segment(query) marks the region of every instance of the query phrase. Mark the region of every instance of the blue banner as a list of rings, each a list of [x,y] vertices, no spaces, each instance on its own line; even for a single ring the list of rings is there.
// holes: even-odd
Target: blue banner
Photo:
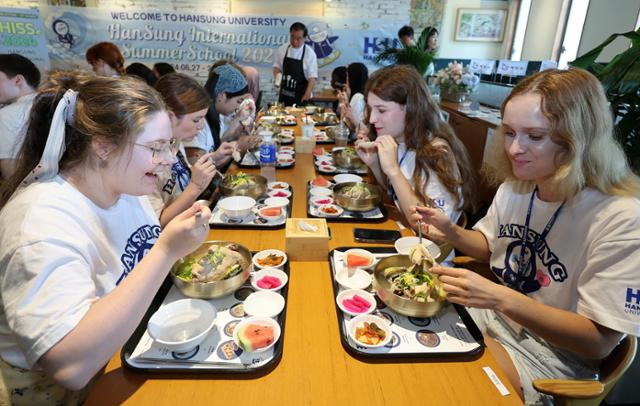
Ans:
[[[0,7],[0,53],[6,54],[11,53],[19,54],[29,59],[44,72],[49,69],[49,61],[45,36],[38,10],[30,9],[24,9],[6,8]]]
[[[344,65],[354,62],[364,62],[372,69],[376,68],[372,60],[383,44],[392,42],[401,23],[387,22],[372,19],[259,16],[233,15],[215,15],[169,11],[114,10],[70,7],[42,7],[46,35],[53,67],[88,69],[85,54],[86,49],[96,43],[103,41],[113,42],[119,47],[128,65],[133,62],[141,62],[149,66],[157,62],[166,62],[175,66],[178,70],[202,79],[206,78],[211,64],[220,59],[231,59],[242,65],[254,66],[270,76],[276,50],[280,45],[289,41],[289,26],[296,21],[305,22],[309,31],[309,43],[314,49],[318,57],[320,76],[326,75],[337,66]]]

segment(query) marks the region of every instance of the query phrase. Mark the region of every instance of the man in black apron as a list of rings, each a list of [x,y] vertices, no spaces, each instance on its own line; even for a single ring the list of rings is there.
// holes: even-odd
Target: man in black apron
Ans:
[[[311,93],[317,79],[317,58],[312,48],[306,45],[304,41],[307,36],[307,30],[303,23],[296,22],[290,26],[290,43],[283,45],[277,54],[276,58],[283,58],[274,64],[274,77],[277,84],[281,72],[279,101],[288,106],[295,104],[300,105],[307,101],[311,98]],[[290,57],[291,54],[299,54],[301,48],[301,55],[298,60],[294,57]],[[305,70],[305,59],[308,61],[307,68]],[[283,47],[287,47],[286,48],[282,54]]]

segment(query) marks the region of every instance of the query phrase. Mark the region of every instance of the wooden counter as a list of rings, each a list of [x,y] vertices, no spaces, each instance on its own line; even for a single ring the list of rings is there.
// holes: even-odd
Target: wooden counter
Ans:
[[[115,355],[87,399],[86,405],[109,405],[120,404],[143,405],[210,404],[221,405],[258,404],[262,406],[315,405],[412,405],[423,404],[446,405],[518,405],[522,404],[492,356],[486,350],[474,359],[462,360],[393,360],[386,362],[355,359],[344,350],[341,343],[328,261],[294,262],[290,264],[290,278],[283,352],[282,358],[272,371],[260,374],[234,376],[175,374],[168,375],[144,374],[129,371],[121,365],[119,353]],[[297,154],[294,169],[277,169],[277,179],[288,182],[294,188],[293,217],[306,217],[306,182],[316,177],[311,154]],[[253,250],[272,248],[284,249],[284,229],[261,231],[252,230],[214,229],[210,231],[210,238],[236,241]],[[394,219],[399,215],[393,208],[388,208],[393,218],[381,223],[329,223],[333,238],[330,242],[330,248],[348,245],[368,246],[353,240],[352,230],[354,226],[376,228],[399,229]],[[502,397],[481,368],[490,366],[512,393]],[[407,229],[402,234],[411,235]],[[260,170],[248,170],[254,173]]]

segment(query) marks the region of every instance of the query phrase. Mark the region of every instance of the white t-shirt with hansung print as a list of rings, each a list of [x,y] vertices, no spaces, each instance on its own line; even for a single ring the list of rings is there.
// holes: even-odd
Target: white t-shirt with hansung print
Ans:
[[[433,170],[429,169],[429,180],[424,190],[422,191],[423,195],[428,196],[432,199],[436,206],[442,210],[449,218],[452,222],[456,223],[461,213],[457,208],[455,198],[441,182],[438,175]],[[414,150],[407,150],[405,143],[400,143],[397,152],[401,171],[415,190],[415,185],[413,179],[413,174],[415,169],[415,165],[416,154]]]
[[[14,366],[31,369],[41,356],[71,331],[81,320],[94,302],[112,291],[137,265],[157,241],[160,231],[157,219],[146,197],[122,195],[112,207],[105,209],[99,207],[59,175],[52,179],[31,184],[9,201],[0,214],[0,357]]]
[[[179,151],[176,157],[176,162],[166,171],[159,175],[158,187],[153,193],[148,196],[150,202],[153,209],[159,218],[163,209],[177,199],[186,188],[190,181],[191,177],[191,167],[186,159],[186,154],[184,150],[184,146],[180,144]]]
[[[580,192],[571,203],[566,203],[545,239],[534,249],[534,242],[543,231],[548,222],[561,203],[550,203],[534,198],[525,255],[526,267],[522,275],[518,275],[518,264],[525,221],[532,191],[522,194],[515,191],[513,182],[501,185],[486,216],[473,227],[484,234],[489,244],[491,270],[506,285],[546,305],[577,313],[614,330],[638,336],[640,332],[640,279],[638,271],[640,267],[640,201],[636,199],[606,195],[594,189],[588,188]]]

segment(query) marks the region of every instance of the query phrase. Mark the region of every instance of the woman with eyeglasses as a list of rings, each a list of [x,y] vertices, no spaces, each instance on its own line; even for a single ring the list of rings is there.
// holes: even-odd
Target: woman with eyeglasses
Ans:
[[[544,378],[571,379],[593,379],[597,377],[600,360],[606,357],[626,334],[640,336],[640,319],[636,310],[640,296],[638,270],[640,262],[640,180],[631,170],[622,149],[615,140],[612,115],[601,83],[589,72],[579,69],[544,71],[521,80],[502,104],[501,124],[492,143],[491,161],[502,183],[486,216],[470,230],[461,229],[432,208],[416,208],[413,219],[438,227],[457,250],[489,263],[492,274],[498,279],[497,284],[468,269],[440,267],[430,269],[439,276],[450,301],[465,306],[484,335],[486,344],[515,388],[524,396],[525,404],[549,404],[553,401],[535,391],[531,381]]]
[[[214,162],[223,163],[229,160],[231,156],[218,151],[205,153],[197,158],[191,166],[187,161],[182,142],[191,141],[205,127],[205,116],[210,105],[211,101],[206,92],[198,82],[183,74],[171,73],[160,77],[155,87],[162,96],[169,110],[173,136],[176,140],[175,150],[177,150],[176,161],[166,173],[161,174],[161,179],[155,192],[149,196],[151,203],[159,218],[161,227],[165,226],[172,218],[193,204],[209,185],[216,172],[216,166]]]
[[[0,187],[0,404],[80,404],[87,385],[134,332],[174,262],[199,246],[208,234],[209,208],[194,205],[175,217],[162,231],[146,196],[156,189],[160,173],[173,164],[171,121],[162,98],[154,89],[134,78],[91,77],[73,72],[52,73],[35,98],[17,173]]]

